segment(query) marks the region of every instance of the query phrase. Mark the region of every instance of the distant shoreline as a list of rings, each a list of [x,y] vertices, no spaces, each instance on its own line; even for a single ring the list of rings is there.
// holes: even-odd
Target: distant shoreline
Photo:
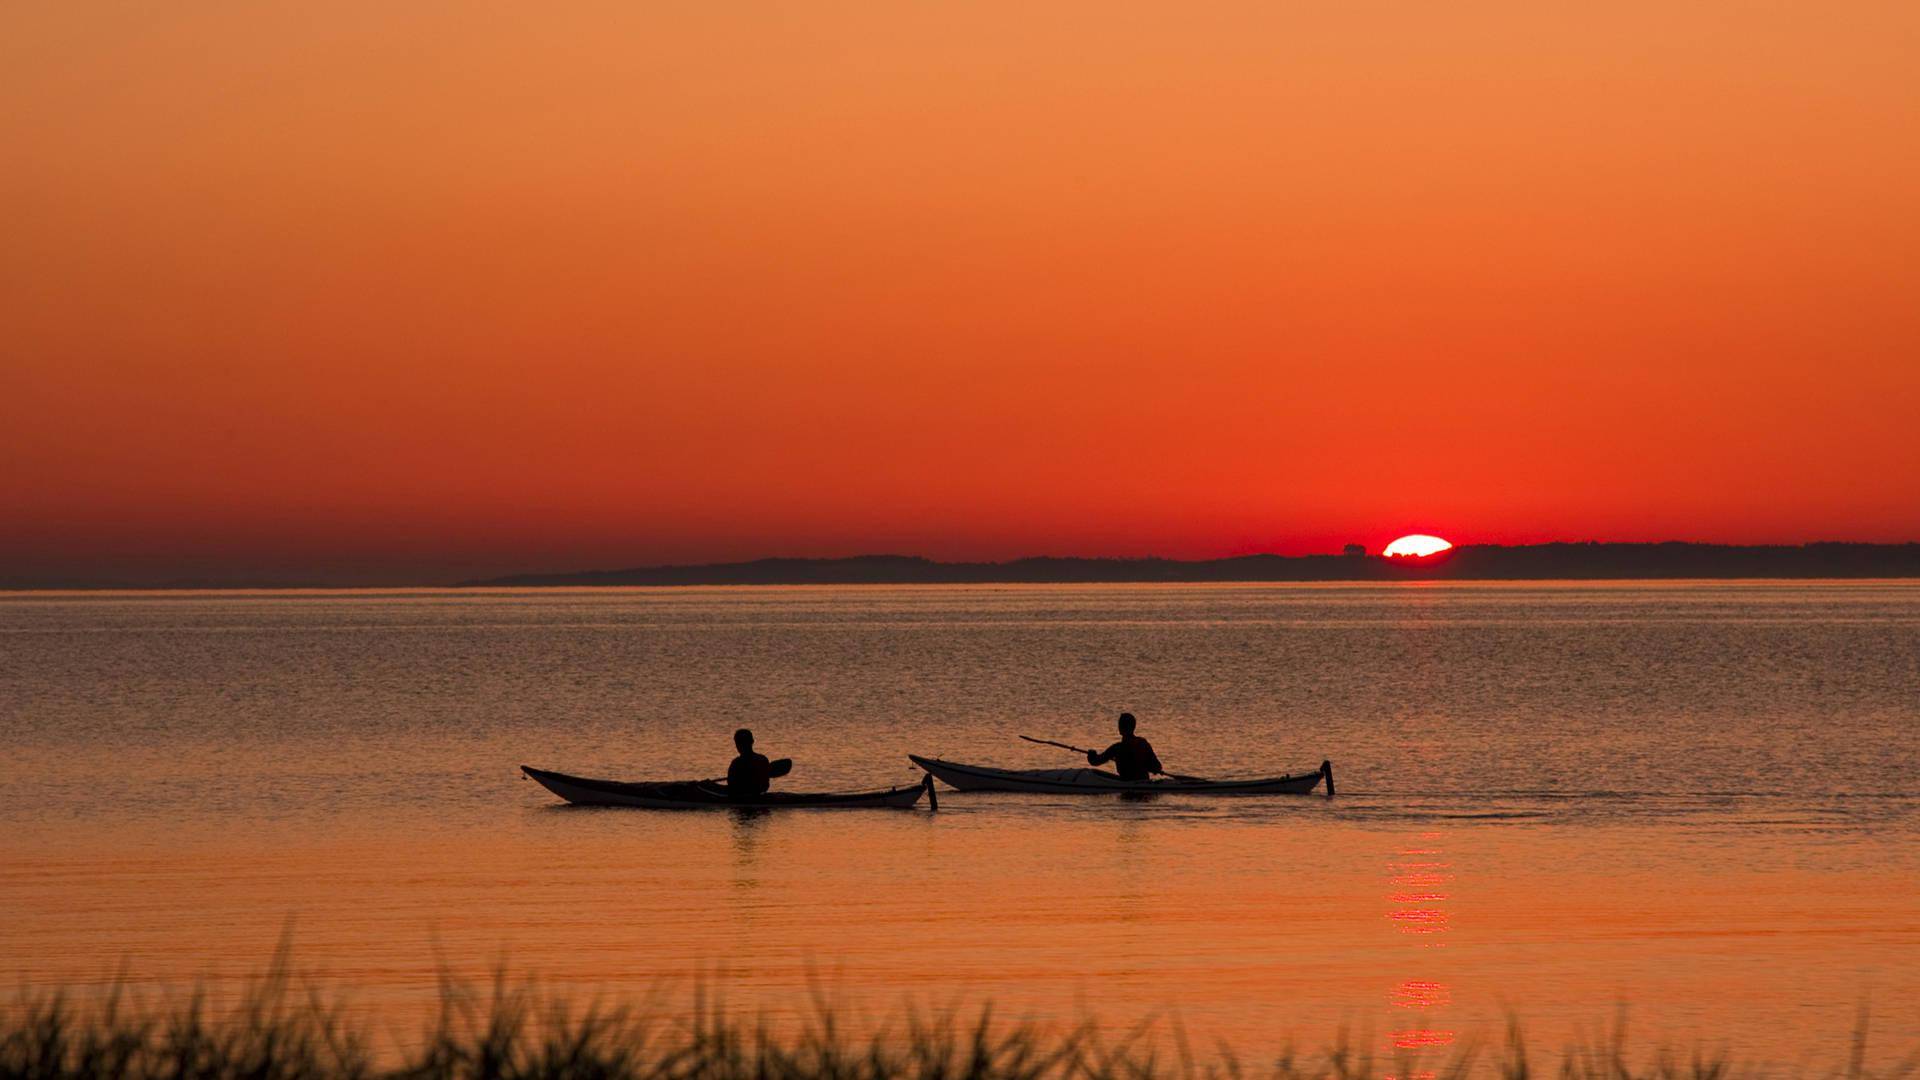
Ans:
[[[1087,584],[1193,583],[1593,580],[1671,580],[1920,578],[1920,542],[1894,544],[1819,542],[1797,545],[1724,545],[1674,541],[1655,543],[1558,542],[1528,545],[1466,545],[1430,558],[1389,558],[1374,554],[1280,556],[1263,554],[1199,560],[1148,558],[1032,557],[999,562],[944,562],[916,556],[867,555],[838,558],[768,558],[736,562],[509,575],[453,582],[355,583],[178,580],[166,582],[0,580],[0,592],[46,591],[323,590],[378,588],[468,588],[605,586]]]
[[[773,558],[731,563],[656,566],[570,573],[513,575],[459,583],[463,587],[620,586],[828,584],[1087,584],[1454,580],[1561,580],[1789,578],[1840,579],[1920,577],[1920,543],[1882,544],[1828,542],[1799,545],[1738,546],[1689,543],[1560,543],[1515,546],[1467,545],[1428,558],[1393,558],[1367,554],[1284,556],[1266,554],[1202,560],[1035,557],[1002,562],[942,562],[914,556],[874,555],[832,559]]]

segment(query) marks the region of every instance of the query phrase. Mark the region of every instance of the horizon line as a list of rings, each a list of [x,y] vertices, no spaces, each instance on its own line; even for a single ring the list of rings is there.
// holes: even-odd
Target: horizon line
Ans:
[[[642,564],[573,570],[518,571],[475,578],[384,583],[320,581],[293,576],[218,578],[178,576],[160,580],[60,577],[0,579],[0,592],[343,591],[374,589],[460,589],[484,587],[549,587],[623,575],[682,576],[776,568],[887,566],[990,575],[993,570],[1052,564],[1068,567],[1119,569],[1129,567],[1197,571],[1250,562],[1351,566],[1444,578],[1456,563],[1519,555],[1681,554],[1785,558],[1845,554],[1861,557],[1906,555],[1886,574],[1862,573],[1875,567],[1851,565],[1798,575],[1777,572],[1743,576],[1778,579],[1797,576],[1813,579],[1920,576],[1920,540],[1890,541],[1822,540],[1753,544],[1687,540],[1611,541],[1589,539],[1544,541],[1524,544],[1462,543],[1433,556],[1392,556],[1366,549],[1294,554],[1255,552],[1199,558],[1146,555],[1026,555],[1003,559],[945,559],[882,551],[837,556],[769,555],[720,561]],[[1544,580],[1594,578],[1628,580],[1636,576],[1618,565],[1584,567],[1585,573],[1539,574],[1468,572],[1461,579]],[[1695,567],[1708,573],[1675,574],[1676,567],[1649,567],[1648,578],[1671,580],[1687,577],[1735,581],[1744,575],[1724,572],[1755,567]],[[1318,575],[1308,579],[1206,577],[1191,582],[1294,580],[1393,580],[1374,574],[1357,577]],[[712,581],[707,584],[860,584],[856,581]],[[1043,582],[1047,579],[993,579],[989,576],[927,584]],[[640,581],[616,584],[654,585],[702,584],[698,581]],[[1106,580],[1114,585],[1156,579],[1128,577]],[[1063,581],[1092,583],[1101,579],[1077,577]],[[873,581],[877,584],[912,584],[908,581]],[[1487,571],[1487,566],[1467,566],[1468,571]]]

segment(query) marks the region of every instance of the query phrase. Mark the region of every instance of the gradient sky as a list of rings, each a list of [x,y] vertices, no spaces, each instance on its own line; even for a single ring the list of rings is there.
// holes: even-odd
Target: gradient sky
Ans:
[[[1920,539],[1920,4],[1858,3],[1062,3],[361,1],[64,2],[0,6],[0,578],[294,577],[322,581],[432,581],[505,571],[883,550],[951,557],[1309,552],[1424,530],[1468,543],[1555,539]]]

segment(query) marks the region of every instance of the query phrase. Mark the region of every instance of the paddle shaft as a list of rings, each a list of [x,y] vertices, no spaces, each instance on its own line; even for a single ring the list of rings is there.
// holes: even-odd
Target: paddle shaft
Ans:
[[[782,758],[769,761],[769,771],[768,776],[769,780],[787,776],[791,771],[793,763],[791,758]],[[718,777],[702,782],[720,784],[725,784],[725,777]]]
[[[1021,735],[1021,739],[1038,744],[1052,746],[1083,754],[1093,754],[1093,751],[1052,740],[1042,739]],[[1163,772],[1162,775],[1179,782],[1194,783],[1212,783],[1208,779],[1168,773]]]
[[[1038,744],[1052,746],[1083,754],[1088,754],[1094,751],[1051,740],[1042,739],[1021,735],[1021,739]]]

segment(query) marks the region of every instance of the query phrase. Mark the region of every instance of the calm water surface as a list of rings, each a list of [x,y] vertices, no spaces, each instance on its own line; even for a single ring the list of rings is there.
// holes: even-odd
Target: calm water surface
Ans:
[[[566,993],[626,993],[704,983],[740,1010],[786,1015],[816,991],[859,1013],[993,999],[1004,1014],[1124,1025],[1158,1014],[1252,1056],[1352,1029],[1383,1050],[1442,1054],[1518,1012],[1547,1044],[1606,1023],[1626,1001],[1637,1042],[1726,1047],[1746,1058],[1833,1065],[1864,1002],[1886,1054],[1920,1047],[1920,585],[1665,583],[1347,586],[846,588],[0,596],[0,976],[30,988],[233,978],[261,968],[290,920],[302,966],[352,988],[361,1007],[393,1020],[427,1008],[442,969],[482,976],[501,961]],[[1133,710],[1173,771],[1226,776],[1301,771],[1334,760],[1338,798],[1137,801],[943,793],[939,812],[656,813],[565,809],[515,771],[521,761],[598,776],[687,779],[723,772],[733,727],[752,725],[769,754],[795,758],[794,790],[911,783],[907,751],[1008,766],[1065,766],[1068,755],[1015,740],[1022,733],[1103,745],[1119,710]]]

